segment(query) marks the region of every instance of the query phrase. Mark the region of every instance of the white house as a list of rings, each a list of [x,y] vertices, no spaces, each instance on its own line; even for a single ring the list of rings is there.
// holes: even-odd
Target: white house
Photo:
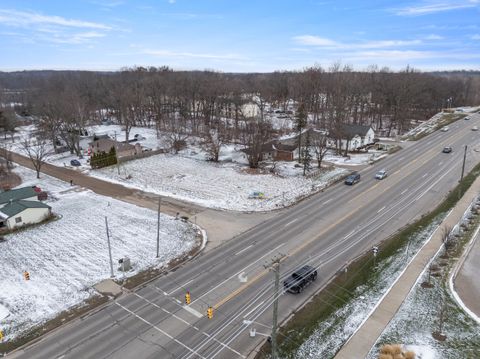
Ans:
[[[39,199],[39,197],[42,193],[41,189],[37,187],[24,187],[0,193],[0,228],[4,228],[11,229],[25,225],[37,223],[41,222],[51,214],[51,207],[43,203]]]
[[[344,124],[336,131],[332,131],[329,136],[329,146],[335,147],[335,141],[341,141],[341,148],[343,149],[347,148],[348,151],[353,151],[364,147],[367,145],[374,143],[375,133],[371,126],[358,125],[354,124]]]
[[[11,229],[25,225],[38,223],[41,222],[50,216],[51,212],[51,207],[39,201],[33,201],[20,200],[16,201],[13,201],[0,209],[0,227],[6,227]]]

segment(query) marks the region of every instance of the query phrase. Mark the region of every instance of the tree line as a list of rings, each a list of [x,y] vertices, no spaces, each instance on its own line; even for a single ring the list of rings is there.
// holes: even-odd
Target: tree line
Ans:
[[[56,147],[60,138],[72,153],[81,154],[79,139],[87,125],[100,122],[103,118],[114,118],[126,131],[125,141],[129,140],[132,126],[154,127],[159,137],[163,135],[174,151],[178,151],[189,136],[197,136],[202,139],[210,160],[217,160],[221,144],[229,142],[241,143],[251,149],[249,161],[253,168],[258,164],[258,151],[263,144],[272,139],[274,132],[267,113],[268,106],[285,110],[290,102],[301,108],[300,116],[292,115],[296,130],[300,131],[307,126],[334,131],[346,123],[368,125],[376,129],[383,129],[388,136],[393,131],[401,133],[409,129],[411,120],[424,120],[446,107],[473,105],[479,101],[480,76],[476,75],[420,72],[408,67],[400,71],[392,71],[387,68],[370,67],[367,71],[355,71],[348,66],[336,64],[327,69],[315,66],[296,71],[239,74],[208,71],[174,71],[167,67],[134,67],[115,72],[65,71],[39,71],[12,73],[0,73],[0,126],[6,132],[11,130],[12,104],[18,113],[34,115],[38,118],[38,128]],[[257,111],[253,114],[244,110],[246,104],[254,104]]]

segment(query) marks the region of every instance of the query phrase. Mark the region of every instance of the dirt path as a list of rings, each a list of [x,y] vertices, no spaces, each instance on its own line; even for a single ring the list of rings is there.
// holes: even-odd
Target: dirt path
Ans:
[[[161,212],[174,216],[178,213],[182,216],[187,216],[193,222],[207,231],[208,241],[207,250],[211,249],[224,242],[263,222],[275,214],[274,212],[270,213],[255,213],[253,214],[215,210],[206,208],[190,203],[167,197],[162,197],[161,208]],[[159,196],[156,194],[126,187],[120,184],[112,183],[104,180],[89,176],[77,170],[66,167],[59,167],[46,163],[41,166],[41,172],[48,175],[64,181],[68,183],[71,179],[74,184],[91,190],[98,194],[114,198],[142,207],[157,211],[158,208]],[[10,151],[12,161],[30,169],[34,170],[33,165],[30,159],[22,155]]]

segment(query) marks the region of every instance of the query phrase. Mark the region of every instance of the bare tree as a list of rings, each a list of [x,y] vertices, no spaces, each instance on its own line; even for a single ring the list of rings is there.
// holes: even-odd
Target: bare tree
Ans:
[[[202,148],[207,154],[207,160],[215,162],[218,162],[221,148],[226,142],[227,138],[225,135],[225,131],[217,129],[209,129],[203,136]]]
[[[50,143],[43,139],[37,139],[32,137],[24,139],[21,143],[21,147],[22,149],[31,161],[36,173],[38,180],[40,177],[40,171],[42,166],[48,158],[52,155],[52,151]]]
[[[11,137],[13,142],[14,135],[15,129],[15,113],[13,109],[9,107],[1,108],[0,106],[0,128],[3,129],[4,138],[6,141],[8,133]]]
[[[243,130],[242,135],[242,142],[245,147],[245,149],[250,168],[258,168],[259,163],[262,159],[262,149],[263,145],[271,139],[272,133],[272,128],[270,123],[265,122],[258,119],[250,119],[246,124]]]
[[[317,162],[318,167],[320,170],[322,162],[328,150],[327,143],[327,136],[325,132],[326,131],[321,131],[313,130],[311,136],[311,146],[315,154],[315,155]]]

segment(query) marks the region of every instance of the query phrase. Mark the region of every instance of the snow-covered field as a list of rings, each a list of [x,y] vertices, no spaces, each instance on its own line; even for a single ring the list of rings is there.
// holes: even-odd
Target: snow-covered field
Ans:
[[[287,177],[282,177],[270,174],[249,174],[237,164],[217,164],[194,159],[166,154],[162,154],[124,163],[120,167],[120,176],[116,167],[111,167],[98,170],[90,171],[90,175],[111,181],[117,182],[127,186],[199,204],[206,207],[241,211],[265,211],[274,209],[294,203],[299,198],[320,190],[333,181],[349,172],[343,169],[336,169],[322,173],[318,178],[306,178],[300,175]],[[254,191],[264,192],[265,199],[248,199]],[[293,169],[293,162],[289,168],[283,169],[284,173]]]
[[[191,137],[189,146],[177,155],[162,154],[123,163],[118,167],[112,167],[99,170],[91,170],[87,162],[88,156],[80,159],[68,152],[53,155],[46,161],[54,165],[71,167],[70,160],[78,159],[82,165],[76,169],[95,177],[143,190],[212,208],[241,211],[269,211],[293,204],[301,198],[313,193],[319,191],[348,173],[345,169],[337,168],[317,173],[316,162],[312,163],[314,175],[307,178],[302,176],[303,169],[295,166],[296,162],[276,162],[275,175],[270,173],[260,174],[249,171],[245,154],[235,145],[226,145],[222,147],[219,163],[208,162],[204,151],[194,142],[199,140]],[[385,151],[370,151],[366,153],[352,154],[347,158],[328,153],[325,157],[324,162],[340,166],[352,167],[364,165],[386,156]],[[158,138],[155,129],[135,127],[130,131],[130,138],[137,134],[142,138],[139,143],[152,149],[165,148],[164,140]],[[123,140],[126,134],[119,125],[102,125],[88,127],[89,134],[104,135]],[[19,128],[19,135],[26,135],[35,129],[31,126]],[[261,192],[266,196],[262,199],[249,199],[253,192]],[[21,149],[15,145],[10,149],[22,153]],[[86,139],[83,147],[89,146]]]
[[[17,166],[15,170],[25,181],[21,186],[38,185],[49,193],[48,203],[59,218],[54,221],[34,227],[6,236],[6,241],[0,243],[0,260],[2,272],[0,279],[0,325],[9,340],[35,325],[56,316],[61,312],[95,295],[93,285],[110,276],[105,224],[105,215],[108,219],[116,277],[123,278],[123,273],[118,270],[117,260],[125,256],[130,257],[134,268],[126,275],[131,276],[146,268],[166,265],[169,261],[189,251],[195,246],[198,230],[190,224],[166,215],[161,215],[160,240],[160,258],[156,259],[156,239],[157,217],[156,212],[83,190],[44,175],[41,180],[36,180],[34,172]],[[30,272],[30,281],[25,281],[22,275],[23,271]]]

